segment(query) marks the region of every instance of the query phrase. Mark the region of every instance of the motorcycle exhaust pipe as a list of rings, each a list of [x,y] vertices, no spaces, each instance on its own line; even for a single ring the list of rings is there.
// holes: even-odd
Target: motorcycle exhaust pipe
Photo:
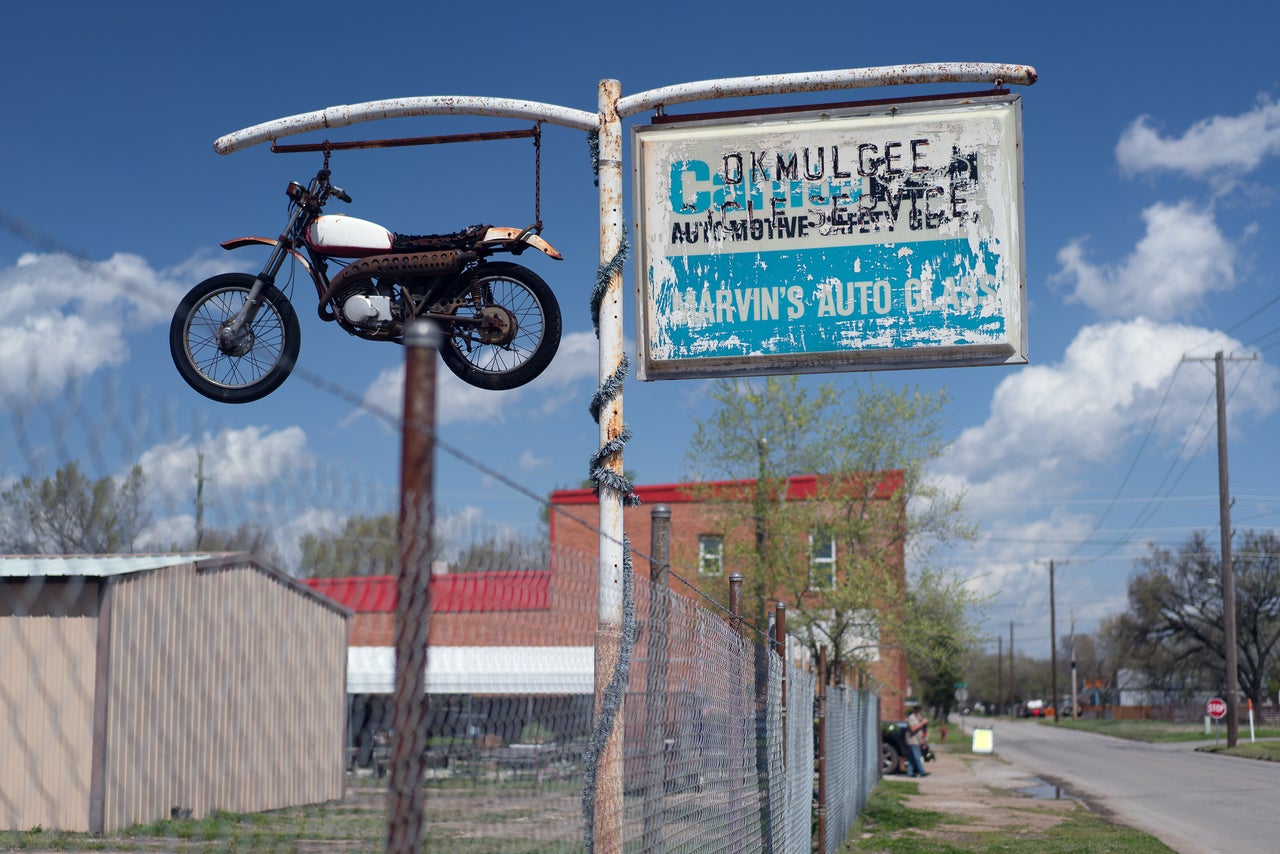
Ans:
[[[405,276],[432,276],[456,273],[477,257],[475,253],[457,249],[372,256],[352,262],[332,279],[328,288],[320,298],[318,309],[321,320],[332,321],[337,318],[329,305],[335,294],[350,283],[366,278],[371,279],[386,275]]]

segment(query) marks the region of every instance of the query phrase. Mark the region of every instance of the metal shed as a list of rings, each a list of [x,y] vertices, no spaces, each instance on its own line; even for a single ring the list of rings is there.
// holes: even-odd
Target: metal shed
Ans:
[[[243,813],[335,800],[343,797],[346,657],[349,610],[245,553],[162,555],[0,557],[0,828],[104,832],[178,815],[203,816],[217,809]]]

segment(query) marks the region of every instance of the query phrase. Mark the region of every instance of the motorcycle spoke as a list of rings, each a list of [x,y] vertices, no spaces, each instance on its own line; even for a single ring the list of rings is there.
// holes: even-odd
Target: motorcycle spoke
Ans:
[[[253,338],[252,350],[240,356],[229,355],[221,351],[217,342],[217,334],[222,324],[237,313],[244,302],[244,293],[232,291],[213,295],[193,312],[187,338],[188,351],[193,365],[210,381],[218,385],[231,388],[247,386],[258,381],[270,371],[278,361],[283,350],[285,338],[283,324],[274,307],[269,304],[262,305],[250,328]]]
[[[454,335],[459,350],[477,370],[493,373],[506,373],[526,362],[538,348],[544,335],[543,311],[535,296],[519,283],[499,278],[486,283],[486,302],[503,306],[513,314],[518,328],[514,339],[504,344],[484,344],[478,329],[457,330]]]

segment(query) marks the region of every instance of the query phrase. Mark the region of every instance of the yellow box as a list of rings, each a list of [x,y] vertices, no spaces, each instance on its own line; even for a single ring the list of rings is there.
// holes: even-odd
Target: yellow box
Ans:
[[[972,752],[979,753],[989,753],[993,752],[994,744],[994,736],[993,729],[989,728],[975,728],[973,735],[973,739]]]

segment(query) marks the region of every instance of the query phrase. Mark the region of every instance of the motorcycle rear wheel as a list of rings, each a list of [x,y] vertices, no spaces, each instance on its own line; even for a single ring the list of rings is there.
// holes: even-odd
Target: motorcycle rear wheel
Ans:
[[[472,386],[490,390],[508,390],[527,384],[543,372],[558,350],[562,329],[561,313],[555,296],[543,279],[527,267],[507,262],[488,262],[477,266],[453,283],[442,301],[443,311],[460,318],[488,317],[494,322],[484,328],[459,323],[446,325],[439,353],[444,363],[455,375]],[[472,298],[472,285],[477,285],[481,296],[479,305]]]
[[[239,349],[218,345],[218,331],[231,320],[244,304],[255,280],[253,274],[229,273],[212,277],[195,286],[178,305],[171,323],[169,340],[172,359],[179,373],[190,386],[205,397],[224,403],[245,403],[260,399],[276,389],[290,374],[300,350],[300,329],[296,314],[286,297],[272,285],[265,285],[261,292],[261,304]]]

